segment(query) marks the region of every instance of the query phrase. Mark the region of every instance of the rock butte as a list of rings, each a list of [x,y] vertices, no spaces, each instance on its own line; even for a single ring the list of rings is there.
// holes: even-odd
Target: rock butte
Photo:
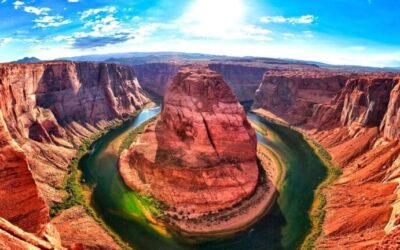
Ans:
[[[155,123],[151,124],[133,145],[120,156],[120,173],[128,186],[144,194],[152,196],[168,206],[166,215],[172,218],[174,214],[178,214],[180,220],[200,218],[205,215],[215,213],[232,207],[253,194],[259,181],[259,169],[257,163],[255,132],[248,122],[243,108],[238,102],[235,96],[219,74],[207,68],[198,66],[182,68],[175,77],[165,93],[161,116]],[[183,226],[176,221],[176,226],[184,228],[188,233],[192,232],[189,225]],[[213,229],[208,227],[206,232],[211,233]]]
[[[0,224],[0,242],[8,242],[4,246],[0,244],[0,249],[25,249],[34,246],[45,249],[53,247],[60,248],[61,243],[67,248],[71,244],[86,247],[120,248],[110,239],[99,243],[83,237],[106,234],[87,214],[77,209],[68,210],[56,217],[57,227],[63,229],[61,239],[49,216],[49,206],[61,202],[67,195],[61,188],[68,173],[67,166],[76,153],[77,149],[81,142],[99,132],[112,123],[134,112],[150,101],[141,89],[132,68],[115,64],[62,62],[28,63],[30,64],[0,64],[0,215],[6,222]],[[75,233],[75,226],[69,221],[65,221],[65,213],[71,214],[78,213],[81,219],[80,227],[88,228],[90,234],[75,238],[78,242],[65,238]]]

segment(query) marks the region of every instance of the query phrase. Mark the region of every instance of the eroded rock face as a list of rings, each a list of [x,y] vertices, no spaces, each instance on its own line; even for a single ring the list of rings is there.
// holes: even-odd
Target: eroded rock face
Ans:
[[[62,246],[72,249],[101,249],[120,250],[121,248],[101,227],[95,220],[86,214],[85,210],[81,207],[73,207],[69,209],[64,211],[63,211],[53,219],[52,223],[60,234],[62,241]]]
[[[303,124],[313,115],[313,108],[315,104],[324,104],[329,103],[334,96],[341,90],[348,78],[348,74],[319,70],[312,70],[308,71],[267,71],[264,75],[262,82],[256,92],[253,108],[263,108],[276,114],[284,119],[289,123],[296,124]]]
[[[237,97],[239,101],[253,101],[254,99],[255,93],[265,72],[269,68],[265,66],[249,65],[234,64],[224,63],[219,63],[217,64],[209,64],[209,68],[221,74],[226,82],[228,83]]]
[[[148,64],[143,64],[134,66],[136,73],[137,71],[137,76],[142,86],[147,89],[161,97],[164,96],[166,89],[168,85],[172,80],[178,71],[180,65],[175,63],[152,63]]]
[[[61,186],[66,174],[66,168],[76,149],[82,140],[90,136],[106,126],[114,119],[119,119],[135,111],[149,101],[148,97],[143,93],[132,69],[126,66],[100,63],[48,62],[50,63],[24,64],[0,64],[0,108],[3,113],[7,127],[13,137],[25,153],[37,182],[48,203],[59,202],[63,199],[64,195],[58,188]]]
[[[63,200],[67,194],[61,188],[68,172],[67,168],[70,161],[75,155],[77,149],[81,142],[99,132],[113,122],[127,116],[150,101],[147,96],[143,93],[132,68],[113,64],[96,63],[54,62],[44,62],[32,64],[0,64],[0,211],[0,215],[25,231],[34,233],[40,236],[47,234],[49,222],[49,206]],[[73,228],[66,225],[63,230],[73,232]]]
[[[140,137],[137,144],[132,145],[129,151],[125,151],[120,158],[120,171],[126,183],[132,188],[151,195],[179,211],[186,213],[201,215],[210,212],[214,212],[232,206],[251,194],[257,185],[259,173],[256,161],[256,140],[255,133],[248,122],[243,108],[238,102],[229,87],[219,74],[203,67],[188,67],[181,69],[170,86],[164,98],[163,108],[160,119],[146,130]]]
[[[343,84],[336,85],[337,94],[332,93],[320,100],[318,92],[314,93],[313,97],[308,96],[306,100],[312,100],[308,109],[304,105],[304,98],[298,99],[298,91],[300,84],[294,84],[298,76],[294,75],[288,78],[293,72],[275,75],[271,79],[267,74],[257,93],[255,106],[264,108],[270,112],[272,118],[280,118],[290,124],[297,124],[297,127],[326,148],[332,157],[334,162],[342,168],[343,174],[329,187],[323,191],[327,199],[325,219],[323,225],[323,236],[317,241],[317,248],[330,249],[370,249],[376,246],[381,249],[383,245],[389,249],[395,245],[390,245],[396,238],[391,231],[399,225],[398,210],[392,210],[398,199],[397,193],[400,161],[399,157],[400,151],[398,129],[400,124],[398,120],[399,108],[399,77],[391,74],[355,74],[347,75],[348,80]],[[324,91],[333,83],[324,77],[315,76],[316,88]],[[384,237],[388,231],[390,236]]]
[[[389,102],[387,108],[384,118],[380,126],[383,131],[384,135],[388,138],[393,139],[400,139],[400,78],[396,78],[395,81],[396,81],[396,85],[393,89],[390,94]]]
[[[26,231],[32,233],[41,234],[45,226],[50,221],[48,208],[40,195],[33,177],[25,154],[11,138],[5,125],[1,112],[0,113],[0,217],[2,217]]]

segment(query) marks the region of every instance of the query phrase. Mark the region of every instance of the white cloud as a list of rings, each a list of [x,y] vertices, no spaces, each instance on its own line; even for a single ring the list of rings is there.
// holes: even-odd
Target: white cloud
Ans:
[[[78,0],[68,0],[68,2],[72,3],[76,3],[80,1]]]
[[[45,7],[41,8],[30,6],[25,6],[25,2],[21,1],[15,1],[14,3],[13,1],[14,9],[17,9],[15,10],[22,8],[22,10],[28,13],[31,13],[37,15],[44,15],[48,13],[52,9]],[[2,0],[2,3],[6,2],[4,1],[6,0]]]
[[[0,38],[0,47],[2,47],[8,43],[12,41],[12,38]]]
[[[55,15],[57,16],[42,16],[34,20],[34,22],[37,24],[33,27],[35,28],[40,27],[38,28],[57,27],[63,25],[65,25],[71,23],[71,21],[67,19],[65,19],[61,16],[59,15]]]
[[[20,1],[16,1],[12,4],[14,5],[14,9],[18,9],[25,4],[24,2]]]
[[[1,3],[4,3],[8,0],[1,0]]]
[[[364,51],[367,49],[363,46],[352,46],[348,48],[349,50],[356,51]]]
[[[45,8],[40,8],[29,6],[25,6],[23,10],[28,13],[31,13],[37,15],[42,15],[46,14],[50,11],[52,10],[49,8],[43,7]]]
[[[79,13],[82,20],[90,16],[96,15],[102,12],[110,13],[114,13],[116,12],[116,8],[113,6],[109,6],[107,7],[100,8],[94,9],[89,9],[85,11]]]
[[[300,24],[309,24],[313,23],[317,19],[315,16],[311,15],[302,15],[304,16],[297,17],[293,17],[275,16],[267,16],[261,17],[260,21],[263,23],[281,23]]]
[[[115,32],[121,29],[121,22],[117,20],[114,16],[110,15],[107,15],[107,16],[85,23],[84,27],[88,27],[92,28],[92,35],[95,36],[101,36]]]

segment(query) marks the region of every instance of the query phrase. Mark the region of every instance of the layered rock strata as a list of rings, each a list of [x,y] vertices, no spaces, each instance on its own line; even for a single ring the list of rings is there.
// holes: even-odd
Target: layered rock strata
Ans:
[[[23,230],[41,237],[45,237],[49,231],[54,231],[49,223],[49,206],[55,203],[62,202],[66,195],[62,188],[63,183],[68,173],[68,165],[82,141],[94,135],[115,121],[126,117],[150,101],[141,89],[132,68],[112,64],[94,63],[54,62],[45,62],[32,64],[0,64],[0,142],[0,216],[6,219]]]
[[[221,74],[228,85],[229,85],[240,102],[249,101],[253,101],[254,99],[255,93],[264,75],[265,71],[276,69],[291,69],[313,70],[318,69],[318,67],[311,65],[296,63],[289,63],[285,64],[276,62],[267,62],[252,60],[236,61],[217,62],[201,61],[194,63],[197,65],[201,65],[209,68]],[[135,70],[140,83],[145,89],[162,97],[178,71],[181,66],[194,64],[193,61],[177,61],[175,62],[165,62],[134,65]]]
[[[332,249],[367,249],[387,243],[394,237],[384,236],[393,231],[399,224],[398,194],[400,151],[397,132],[400,124],[397,120],[399,109],[398,105],[399,77],[391,74],[347,75],[348,80],[342,85],[343,81],[332,81],[332,77],[326,78],[323,73],[320,77],[316,75],[312,81],[306,79],[302,84],[297,81],[299,77],[296,72],[286,72],[280,75],[276,72],[266,74],[257,94],[254,106],[264,108],[263,114],[289,124],[294,125],[326,148],[332,156],[334,162],[342,168],[343,173],[331,186],[323,191],[327,199],[326,214],[323,226],[323,235],[318,241],[317,248]],[[298,98],[298,94],[292,95],[302,86],[313,86],[311,82],[317,82],[320,90],[306,100],[313,100],[304,106],[304,98]],[[337,89],[337,95],[333,91],[328,95],[320,95],[328,89]]]
[[[259,172],[256,153],[256,138],[255,133],[247,120],[244,110],[220,74],[203,67],[185,67],[180,70],[169,87],[165,96],[161,116],[157,122],[149,126],[134,144],[126,151],[122,153],[119,164],[121,175],[129,187],[151,196],[164,203],[170,210],[191,218],[199,217],[209,213],[215,213],[231,207],[252,195],[256,188],[259,180]]]
[[[293,71],[284,70],[280,71],[273,70],[268,71],[264,74],[262,82],[256,92],[253,109],[262,108],[277,114],[289,123],[294,124],[303,124],[312,116],[314,104],[322,104],[329,103],[334,96],[343,88],[347,80],[350,76],[346,73],[339,73],[321,70]]]

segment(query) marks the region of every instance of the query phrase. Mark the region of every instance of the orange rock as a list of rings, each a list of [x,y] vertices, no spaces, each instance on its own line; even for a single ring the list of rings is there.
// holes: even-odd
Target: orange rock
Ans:
[[[180,70],[173,82],[169,87],[164,99],[163,108],[160,119],[143,133],[136,144],[122,154],[120,160],[120,171],[127,185],[146,194],[150,194],[157,199],[178,210],[187,213],[200,215],[230,207],[238,203],[252,193],[258,182],[258,167],[256,161],[256,140],[255,133],[248,122],[244,111],[229,87],[218,73],[202,67],[188,67]]]
[[[398,245],[392,245],[397,239],[394,235],[385,237],[385,228],[392,216],[392,206],[397,200],[397,193],[398,181],[393,182],[400,177],[397,160],[400,154],[400,150],[398,130],[400,126],[398,119],[400,77],[393,74],[346,74],[340,77],[331,72],[320,71],[310,72],[300,72],[290,71],[266,73],[256,95],[255,106],[264,108],[271,112],[273,116],[284,120],[301,130],[326,148],[333,158],[333,162],[343,168],[343,174],[332,185],[323,191],[327,199],[326,212],[322,234],[317,243],[317,248],[326,249],[371,249],[378,244],[386,249],[397,249]],[[384,236],[385,240],[380,243]]]

